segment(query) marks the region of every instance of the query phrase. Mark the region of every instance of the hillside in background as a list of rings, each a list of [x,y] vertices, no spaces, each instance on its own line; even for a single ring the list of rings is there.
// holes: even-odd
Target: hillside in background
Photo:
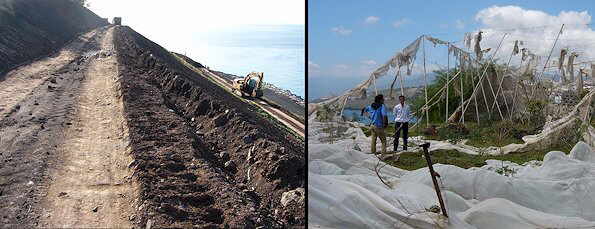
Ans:
[[[0,0],[0,44],[0,76],[9,70],[25,62],[47,55],[61,47],[81,33],[108,24],[108,22],[82,6],[71,1],[65,0]]]

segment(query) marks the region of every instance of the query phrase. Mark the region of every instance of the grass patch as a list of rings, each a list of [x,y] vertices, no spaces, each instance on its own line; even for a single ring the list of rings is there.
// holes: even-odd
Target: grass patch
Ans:
[[[432,161],[433,163],[448,164],[463,168],[479,167],[486,165],[485,160],[497,160],[510,161],[520,165],[526,162],[534,160],[543,160],[543,158],[549,151],[561,151],[567,154],[573,147],[569,145],[565,146],[558,146],[548,150],[520,153],[514,153],[503,155],[472,155],[456,151],[457,150],[438,150],[430,152]],[[386,162],[391,165],[406,170],[415,170],[420,168],[427,167],[426,160],[422,157],[423,153],[421,152],[406,152],[401,154],[398,161],[388,160]]]
[[[409,133],[409,137],[420,136],[427,140],[452,141],[456,139],[460,140],[468,138],[467,145],[478,147],[503,146],[514,143],[519,144],[524,143],[522,139],[523,136],[538,132],[527,125],[517,124],[512,124],[508,121],[503,122],[496,122],[488,126],[486,125],[478,126],[477,123],[471,122],[466,122],[465,124],[447,125],[443,123],[437,124],[430,124],[431,128],[419,127],[411,128],[412,124],[410,124]],[[394,137],[395,131],[395,124],[390,124],[387,128],[387,136]],[[371,132],[368,126],[360,127],[366,136],[370,136]],[[508,134],[501,134],[503,130]]]

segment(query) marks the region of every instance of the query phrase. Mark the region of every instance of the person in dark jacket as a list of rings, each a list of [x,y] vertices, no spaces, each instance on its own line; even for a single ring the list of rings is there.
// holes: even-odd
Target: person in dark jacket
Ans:
[[[388,126],[388,122],[387,109],[384,103],[384,99],[382,94],[380,94],[375,97],[374,103],[362,109],[362,117],[364,113],[368,113],[369,117],[372,121],[371,126],[371,139],[372,137],[371,146],[371,150],[372,154],[376,154],[376,141],[379,137],[382,144],[382,158],[386,152],[387,145],[386,144],[386,129]]]

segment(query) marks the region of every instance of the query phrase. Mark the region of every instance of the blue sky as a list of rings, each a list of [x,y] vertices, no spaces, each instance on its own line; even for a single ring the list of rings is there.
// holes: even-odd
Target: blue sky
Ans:
[[[550,49],[540,50],[542,46],[550,47],[561,24],[577,24],[576,28],[569,28],[572,32],[564,33],[562,39],[566,39],[557,45],[576,47],[571,41],[575,36],[581,39],[591,38],[595,39],[595,33],[590,25],[578,26],[591,22],[591,15],[595,8],[593,1],[573,1],[569,4],[565,1],[411,1],[350,1],[310,0],[308,4],[308,98],[312,99],[331,94],[340,94],[343,90],[351,88],[368,77],[369,73],[422,34],[428,34],[444,40],[453,41],[461,40],[466,32],[473,32],[479,29],[528,28],[547,24],[547,28],[516,31],[508,37],[502,50],[506,51],[512,39],[526,39],[535,46],[534,52],[540,54]],[[446,66],[446,48],[434,47],[426,42],[427,67],[433,69]],[[496,45],[503,32],[494,29],[482,42],[482,47],[491,47]],[[420,74],[415,74],[411,77],[406,78],[409,85],[419,81]],[[379,81],[379,87],[389,87],[390,76],[386,76],[384,81]],[[583,45],[581,49],[587,52],[592,48]],[[542,42],[534,39],[547,36]],[[421,51],[417,59],[421,60]]]

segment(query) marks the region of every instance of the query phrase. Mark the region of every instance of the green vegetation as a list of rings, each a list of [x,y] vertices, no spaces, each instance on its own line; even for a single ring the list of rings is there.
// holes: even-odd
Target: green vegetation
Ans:
[[[523,143],[522,138],[523,136],[537,133],[536,129],[531,127],[531,126],[504,120],[506,121],[493,122],[495,123],[491,126],[479,126],[475,123],[471,122],[467,122],[464,124],[437,124],[433,125],[429,128],[409,128],[409,136],[423,136],[424,139],[433,140],[449,141],[454,144],[459,142],[464,139],[468,139],[466,144],[477,147],[502,146],[514,143]],[[393,137],[395,132],[395,125],[391,123],[387,129],[387,135]],[[368,127],[360,127],[367,136],[371,135]]]
[[[502,155],[472,155],[452,150],[437,150],[431,152],[432,160],[433,163],[448,164],[463,168],[479,167],[486,165],[485,160],[497,160],[510,161],[520,165],[526,162],[534,160],[543,160],[543,158],[549,151],[561,151],[567,153],[572,149],[572,146],[567,145],[565,146],[561,146],[555,147],[546,151],[537,151],[521,153],[514,153]],[[401,154],[398,161],[391,160],[385,161],[395,167],[407,170],[415,170],[420,168],[427,167],[426,161],[422,156],[424,152],[406,152]]]

